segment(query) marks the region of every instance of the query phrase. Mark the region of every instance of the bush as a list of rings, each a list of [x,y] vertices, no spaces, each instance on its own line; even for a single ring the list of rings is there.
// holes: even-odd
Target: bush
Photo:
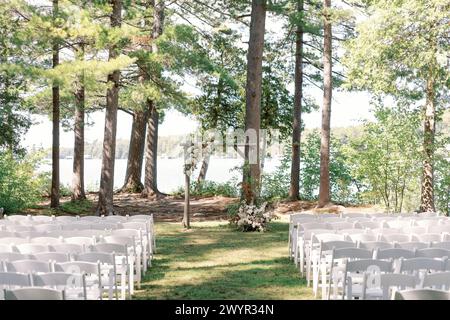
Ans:
[[[4,208],[6,214],[15,213],[37,204],[40,199],[42,186],[44,183],[42,175],[36,174],[36,169],[40,161],[40,155],[33,155],[21,158],[17,158],[8,152],[0,152],[0,208]]]
[[[244,202],[242,202],[239,207],[236,218],[232,220],[240,230],[246,232],[250,232],[257,231],[262,232],[267,230],[268,223],[272,220],[272,214],[266,210],[267,202],[259,206],[255,205],[248,205]]]
[[[235,181],[231,181],[223,183],[218,183],[211,181],[205,181],[201,183],[192,182],[190,186],[190,192],[191,196],[199,196],[206,197],[219,196],[230,197],[234,198],[239,196],[239,191],[234,182]],[[184,195],[184,187],[180,187],[172,194],[179,196]]]

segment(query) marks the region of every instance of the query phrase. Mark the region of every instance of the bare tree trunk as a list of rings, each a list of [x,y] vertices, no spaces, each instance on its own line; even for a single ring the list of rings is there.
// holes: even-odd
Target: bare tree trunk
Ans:
[[[113,206],[114,173],[116,140],[117,118],[119,91],[120,70],[117,70],[108,75],[108,82],[111,86],[107,89],[106,100],[105,127],[104,134],[101,177],[97,211],[98,215],[110,215],[114,213]],[[111,0],[112,4],[111,27],[121,27],[121,20],[122,0]],[[109,51],[109,60],[118,57],[119,51],[116,45],[112,45]]]
[[[59,207],[60,193],[59,189],[60,189],[59,161],[60,151],[60,136],[59,132],[60,112],[60,97],[59,86],[54,84],[52,88],[52,174],[51,197],[51,208],[55,208]],[[53,68],[56,68],[59,64],[59,44],[55,39],[52,50],[53,51],[52,64]],[[53,0],[52,4],[53,8],[53,16],[56,20],[58,13],[58,0]]]
[[[158,189],[157,184],[157,160],[158,138],[159,114],[154,101],[149,100],[148,103],[149,116],[147,132],[147,146],[145,154],[145,162],[146,160],[145,170],[144,189],[142,192],[142,196],[147,197],[157,197],[163,195]],[[152,4],[154,8],[154,14],[152,34],[152,39],[155,40],[162,34],[164,26],[165,12],[165,5],[164,0],[159,0],[158,2],[152,1]],[[152,41],[151,51],[155,53],[159,50],[155,41]]]
[[[145,111],[137,110],[134,112],[131,133],[128,157],[126,174],[124,186],[121,188],[121,192],[140,193],[143,191],[144,187],[141,180],[145,145],[145,139],[149,112],[146,107]]]
[[[257,200],[260,188],[260,160],[259,149],[260,123],[262,84],[262,63],[264,44],[265,25],[267,5],[265,0],[252,0],[252,7],[250,31],[249,45],[247,59],[246,107],[245,122],[245,128],[246,134],[251,134],[255,135],[252,139],[247,135],[245,143],[245,162],[243,176],[242,191],[244,199],[248,204],[253,203]]]
[[[332,89],[332,27],[330,19],[331,19],[329,11],[331,7],[331,0],[324,0],[324,50],[323,54],[324,76],[324,94],[322,116],[321,146],[320,153],[320,185],[319,192],[318,207],[321,208],[329,204],[331,200],[330,193],[330,174],[329,170],[330,154],[330,129],[331,111]]]
[[[145,153],[146,162],[145,169],[144,190],[142,191],[142,195],[149,198],[158,197],[163,194],[159,192],[157,184],[157,161],[158,139],[159,114],[156,108],[151,100],[148,101],[149,106],[150,114],[148,121],[147,136],[147,147]]]
[[[435,100],[434,81],[431,74],[427,81],[426,98],[426,103],[424,111],[424,139],[423,143],[424,155],[422,180],[421,193],[421,212],[435,212],[434,195],[434,151],[435,129],[435,121],[436,115]]]
[[[300,155],[301,133],[301,117],[302,109],[303,87],[303,21],[299,21],[297,26],[296,35],[296,49],[295,72],[295,83],[294,102],[293,119],[292,148],[291,177],[289,195],[289,199],[294,201],[299,199],[300,171]],[[304,9],[303,0],[297,0],[297,12],[302,16]]]
[[[73,167],[72,196],[73,201],[86,199],[84,184],[84,147],[85,137],[84,133],[85,119],[85,98],[84,75],[83,73],[80,77],[81,84],[75,95],[76,104],[75,102],[74,146]],[[80,59],[84,60],[84,46],[82,45],[77,53]]]

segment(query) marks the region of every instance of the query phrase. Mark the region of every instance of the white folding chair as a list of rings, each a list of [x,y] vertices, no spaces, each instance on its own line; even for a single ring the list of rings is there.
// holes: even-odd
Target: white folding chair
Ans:
[[[130,297],[134,292],[134,265],[135,263],[134,258],[134,254],[131,254],[126,245],[119,244],[115,243],[99,243],[90,247],[93,252],[113,254],[115,258],[115,268],[117,276],[120,276],[120,281],[121,299],[125,300],[127,291]]]
[[[80,219],[79,218],[78,216],[56,216],[55,219],[56,222],[67,223],[71,223],[75,222]]]
[[[19,261],[15,261],[5,262],[6,270],[8,272],[12,272],[28,274],[28,273],[33,272],[47,273],[52,271],[52,267],[50,263],[48,262],[39,261],[35,260],[17,260]]]
[[[4,238],[0,238],[0,244],[9,245],[7,246],[12,246],[16,245],[29,243],[29,240],[25,238],[13,237],[6,237]]]
[[[450,241],[443,241],[445,242],[441,242],[431,243],[431,247],[435,248],[439,248],[443,249],[450,250]]]
[[[410,290],[400,291],[396,292],[395,296],[395,300],[450,300],[450,293],[446,291],[437,290],[429,289],[413,289],[415,290]]]
[[[32,238],[30,239],[30,243],[36,244],[47,245],[61,244],[65,242],[64,241],[61,237],[35,237],[37,238]]]
[[[0,231],[0,238],[13,237],[17,237],[17,233],[12,231],[2,231],[4,230]]]
[[[81,245],[87,247],[93,245],[97,242],[95,237],[87,237],[78,236],[74,237],[70,237],[64,238],[64,243],[70,244],[74,244]]]
[[[424,249],[420,249],[416,251],[416,257],[420,257],[433,258],[442,259],[445,257],[449,258],[450,256],[450,251],[446,249],[438,248],[426,248]]]
[[[443,240],[443,236],[440,234],[427,233],[425,234],[417,234],[413,235],[413,240],[423,242],[429,243],[433,243],[442,242]]]
[[[394,246],[392,243],[380,241],[358,241],[358,243],[357,247],[359,248],[371,250],[382,249],[393,248]]]
[[[40,232],[46,232],[57,231],[62,230],[62,225],[58,224],[39,224],[34,226],[35,231]]]
[[[430,243],[421,242],[417,241],[410,241],[406,242],[401,242],[395,243],[395,247],[404,249],[413,250],[417,249],[422,249],[430,247]]]
[[[398,243],[401,242],[407,242],[411,241],[411,235],[403,234],[384,234],[386,235],[381,235],[380,241],[393,242],[391,243],[396,242]]]
[[[0,300],[4,300],[4,289],[16,289],[22,287],[28,287],[31,285],[29,276],[28,275],[10,272],[0,272]]]
[[[115,255],[114,253],[96,252],[85,252],[87,253],[82,253],[76,256],[76,261],[79,261],[95,263],[100,263],[100,267],[102,279],[108,279],[102,282],[102,288],[107,289],[109,293],[109,297],[112,297],[112,293],[114,290],[116,299],[118,299],[117,273],[117,268]],[[127,285],[121,281],[121,287],[122,289]],[[124,281],[123,277],[121,280]]]
[[[5,289],[4,294],[6,300],[65,300],[65,295],[64,290],[59,290],[44,288],[31,287],[29,288],[22,288],[11,290]]]
[[[421,288],[429,288],[433,289],[449,291],[450,289],[450,272],[436,272],[434,273],[425,273],[424,276],[423,280],[421,284]]]
[[[33,243],[23,243],[25,244],[20,244],[16,245],[17,251],[23,254],[33,254],[43,252],[47,252],[50,250],[49,249],[48,245],[37,244]]]
[[[363,259],[350,261],[346,259],[342,276],[342,299],[346,299],[351,300],[355,298],[363,300],[365,299],[364,294],[368,292],[364,286],[368,284],[368,282],[372,283],[372,281],[368,280],[368,276],[371,279],[379,277],[383,273],[391,273],[393,269],[392,261],[372,259]],[[335,280],[334,282],[336,291],[340,290],[335,286],[340,282]],[[377,291],[377,288],[370,287],[371,291]],[[378,294],[382,294],[381,289]]]
[[[108,288],[104,288],[102,284],[103,278],[102,279],[101,262],[95,262],[70,261],[72,262],[68,262],[55,264],[55,272],[63,272],[73,274],[84,274],[85,278],[86,296],[88,300],[102,300],[104,291],[109,291],[109,299],[112,299],[112,293],[113,283],[109,283],[110,277],[106,276],[104,281],[110,284]]]
[[[378,281],[375,281],[368,283],[368,278],[367,274],[364,278],[364,286],[363,284],[364,291],[363,296],[364,300],[389,300],[393,299],[396,292],[400,290],[410,289],[414,289],[417,284],[417,278],[414,276],[405,274],[389,273],[382,273],[378,275]],[[377,282],[380,285],[378,289]],[[381,295],[379,294],[381,289]]]
[[[446,260],[440,260],[431,258],[421,257],[415,257],[417,258],[405,259],[400,259],[399,268],[398,272],[401,273],[412,274],[421,277],[425,273],[432,271],[434,272],[441,271],[445,271]]]
[[[87,300],[87,295],[85,275],[83,273],[79,273],[51,272],[53,273],[33,274],[31,276],[32,287],[42,287],[59,290],[64,290],[65,294],[67,300]]]
[[[36,253],[31,255],[31,259],[35,259],[35,260],[53,263],[59,263],[66,262],[70,261],[70,257],[68,253],[56,252],[42,252],[40,253]]]

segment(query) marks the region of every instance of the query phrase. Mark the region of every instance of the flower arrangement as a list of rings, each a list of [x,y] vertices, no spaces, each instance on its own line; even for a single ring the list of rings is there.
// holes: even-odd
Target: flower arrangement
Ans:
[[[242,202],[238,210],[237,216],[235,222],[239,229],[245,232],[256,231],[263,232],[267,230],[267,225],[273,218],[272,212],[266,210],[267,204],[266,202],[259,206],[252,204],[249,205],[244,202]]]

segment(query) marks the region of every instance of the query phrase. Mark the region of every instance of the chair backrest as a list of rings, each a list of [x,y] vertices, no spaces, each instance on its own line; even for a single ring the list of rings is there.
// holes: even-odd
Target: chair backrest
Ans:
[[[47,262],[40,261],[34,260],[19,260],[17,261],[5,262],[7,272],[29,273],[34,272],[51,272],[51,265]]]
[[[125,245],[120,244],[116,243],[99,243],[90,247],[93,252],[113,253],[118,254],[128,254],[127,246]]]
[[[361,221],[357,223],[363,228],[366,229],[366,228],[370,229],[374,229],[378,228],[383,227],[383,223],[380,221]]]
[[[321,222],[312,222],[308,223],[300,224],[300,230],[304,230],[304,231],[308,230],[319,229],[332,229],[331,225],[327,223]],[[123,227],[125,228],[138,229],[142,228],[142,224],[138,225],[134,222],[128,222],[126,223],[122,223]],[[141,229],[144,230],[146,229]]]
[[[68,243],[61,243],[63,244],[58,244],[50,245],[49,247],[50,251],[62,253],[73,254],[77,254],[85,252],[85,248],[83,245]]]
[[[31,287],[29,288],[22,288],[11,290],[5,290],[5,300],[65,300],[65,295],[64,290],[58,290],[46,288],[41,288]]]
[[[402,219],[398,220],[386,221],[386,223],[389,227],[390,228],[404,228],[411,227],[412,225],[412,221],[408,219]]]
[[[11,237],[17,237],[17,233],[12,231],[0,231],[0,238]]]
[[[120,223],[116,223],[110,222],[112,223],[104,222],[103,221],[101,222],[95,223],[91,225],[91,229],[94,230],[113,230],[118,229],[122,226],[121,225]]]
[[[450,272],[436,272],[434,273],[425,273],[424,276],[422,283],[422,288],[429,288],[448,291],[450,288]]]
[[[351,228],[349,229],[342,229],[337,232],[340,234],[351,235],[356,234],[367,233],[366,231],[360,228]]]
[[[22,238],[28,238],[39,237],[46,236],[47,234],[47,232],[33,231],[19,231],[21,232],[16,232],[17,236],[17,237]]]
[[[439,242],[433,243],[432,242],[431,247],[436,248],[440,248],[448,250],[450,250],[450,241],[447,241],[443,242]]]
[[[414,226],[412,227],[407,227],[403,228],[403,232],[407,234],[421,235],[427,233],[427,229],[426,227]]]
[[[369,270],[370,269],[375,270],[378,272],[392,272],[392,261],[381,260],[373,259],[360,259],[358,260],[346,261],[345,268],[346,272],[352,272],[350,273],[359,272],[364,272]]]
[[[83,253],[76,255],[76,261],[94,262],[95,263],[99,262],[103,264],[108,264],[115,265],[115,254],[111,253],[101,252],[85,252],[87,253]]]
[[[10,221],[20,222],[21,221],[29,221],[31,220],[31,216],[29,215],[5,215],[4,218]]]
[[[399,271],[402,273],[410,273],[419,271],[424,270],[440,271],[444,271],[446,262],[442,260],[432,259],[434,258],[415,257],[417,258],[405,259],[400,259],[400,264]]]
[[[142,236],[140,230],[132,229],[118,229],[116,230],[112,230],[111,235],[114,236],[132,237],[139,238]]]
[[[30,217],[32,221],[39,223],[49,223],[53,221],[55,217],[51,216],[41,215],[31,215]]]
[[[437,258],[441,259],[445,257],[449,258],[450,256],[450,251],[445,249],[439,248],[424,248],[426,249],[421,249],[417,250],[416,255],[418,257]]]
[[[49,245],[60,244],[64,242],[62,238],[52,237],[35,237],[37,238],[32,238],[30,239],[30,243],[46,245],[48,246]]]
[[[11,245],[5,244],[0,244],[0,253],[12,252],[16,252],[15,247]]]
[[[62,225],[58,224],[39,224],[34,226],[35,231],[40,232],[44,232],[57,231],[62,230]]]
[[[334,249],[332,255],[334,260],[335,259],[342,259],[346,258],[351,260],[354,259],[371,259],[373,255],[373,251],[371,250],[364,249],[358,248],[354,247],[356,248],[342,248]]]
[[[379,275],[379,279],[381,288],[383,293],[383,300],[389,300],[393,297],[393,293],[399,290],[412,289],[416,288],[417,282],[417,278],[412,275],[393,273],[385,273]],[[395,288],[395,291],[391,290]]]
[[[414,258],[415,256],[415,251],[399,248],[390,248],[386,249],[381,249],[376,251],[375,255],[376,259],[398,259],[403,258],[407,259]]]
[[[12,245],[25,244],[29,242],[29,240],[25,238],[13,237],[6,237],[4,238],[0,238],[0,244]]]
[[[106,216],[104,217],[105,221],[110,222],[125,222],[129,220],[126,216],[113,215],[111,216]]]
[[[78,261],[71,261],[69,262],[59,263],[55,264],[55,271],[59,272],[74,273],[78,274],[82,273],[90,275],[95,275],[99,276],[101,273],[101,269],[100,262],[94,261],[96,262]]]
[[[343,213],[340,215],[344,218],[348,217],[351,218],[366,218],[366,214],[362,213]]]
[[[350,229],[355,227],[355,224],[350,222],[345,222],[346,221],[342,222],[336,222],[330,223],[331,227],[335,230]]]
[[[79,218],[76,216],[57,216],[56,215],[55,220],[59,222],[64,222],[71,223],[77,221]]]
[[[81,216],[79,219],[80,222],[95,222],[93,223],[104,221],[104,219],[103,217],[95,216]]]
[[[381,236],[381,240],[383,241],[390,242],[407,242],[411,240],[411,236],[406,234],[386,234]]]
[[[441,234],[425,233],[427,234],[414,234],[413,236],[413,240],[430,243],[431,242],[440,242],[444,239],[443,238]]]
[[[92,223],[86,222],[79,222],[77,221],[76,223],[66,224],[62,225],[62,230],[66,230],[70,231],[75,230],[90,230],[91,228]]]
[[[428,219],[418,220],[419,219],[415,220],[415,224],[418,226],[425,227],[429,227],[437,225],[437,221],[432,219]]]
[[[414,241],[410,241],[412,242],[399,242],[395,244],[397,248],[408,249],[408,250],[421,249],[427,248],[431,245],[429,243]]]
[[[429,233],[439,233],[437,234],[446,233],[450,233],[450,225],[437,225],[433,224],[435,225],[431,225],[427,228]]]
[[[20,244],[16,245],[17,250],[21,253],[24,254],[33,254],[43,252],[48,252],[49,250],[48,245],[39,244],[31,243],[26,243],[24,244]]]
[[[355,234],[347,236],[353,241],[356,242],[373,242],[378,240],[378,236],[374,234],[362,233],[358,234]]]
[[[56,252],[44,252],[42,253],[38,253],[31,255],[32,258],[37,260],[40,261],[44,261],[46,262],[53,261],[58,263],[71,261],[68,253]]]
[[[313,243],[335,241],[344,241],[345,239],[345,235],[343,234],[337,234],[331,233],[333,234],[327,233],[324,233],[320,234],[313,234],[312,237],[312,241]]]
[[[10,272],[0,272],[0,287],[9,286],[19,286],[24,287],[29,286],[31,285],[29,275],[25,274],[16,273]]]
[[[397,234],[401,233],[400,229],[396,228],[374,228],[376,229],[372,229],[372,233],[376,234],[387,235],[393,234]]]
[[[450,300],[450,293],[446,291],[435,290],[431,289],[414,289],[412,290],[398,291],[395,295],[395,300]]]
[[[1,253],[0,254],[0,261],[14,261],[23,260],[27,260],[31,258],[30,255],[26,254],[23,254],[15,252],[3,252]]]
[[[85,284],[84,273],[77,273],[55,272],[50,273],[36,274],[32,274],[31,278],[33,286],[39,286],[37,287],[45,286],[69,288],[84,288]]]
[[[393,244],[391,243],[380,241],[370,241],[364,242],[360,241],[362,242],[358,242],[358,247],[364,249],[372,250],[381,249],[393,248]]]
[[[97,242],[96,241],[95,237],[83,237],[80,236],[76,237],[69,237],[64,239],[64,241],[65,243],[82,245],[87,246],[93,245]]]
[[[6,227],[8,231],[17,232],[33,231],[37,231],[34,228],[34,226],[24,225],[7,225]]]
[[[117,244],[124,246],[130,247],[131,248],[135,246],[136,245],[136,241],[134,236],[130,237],[118,236],[105,236],[107,237],[103,237],[103,239],[104,243],[108,243]]]
[[[356,244],[354,242],[348,241],[321,241],[320,249],[322,252],[325,251],[329,251],[334,249],[347,248],[352,248],[356,247]]]

